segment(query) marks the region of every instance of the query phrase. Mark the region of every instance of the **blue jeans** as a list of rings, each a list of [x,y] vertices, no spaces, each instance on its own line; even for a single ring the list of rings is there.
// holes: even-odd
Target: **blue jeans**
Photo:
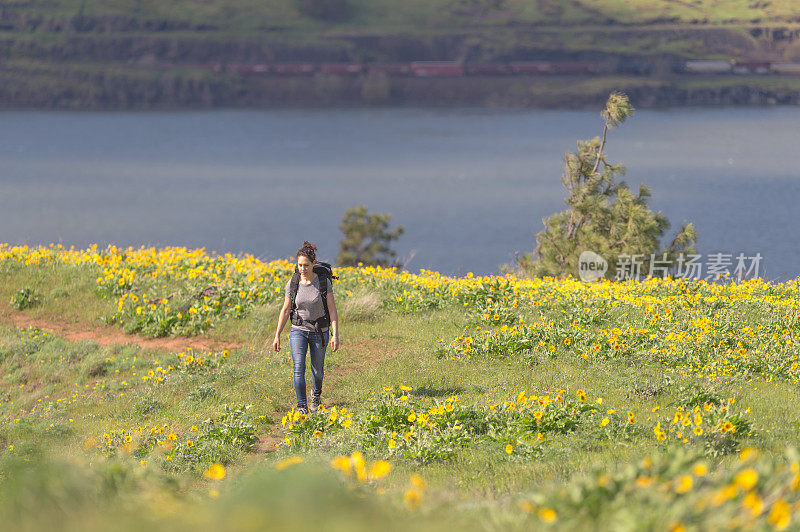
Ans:
[[[294,385],[296,393],[298,406],[307,406],[305,373],[306,357],[306,352],[310,350],[310,356],[313,381],[313,392],[321,394],[324,371],[324,363],[325,351],[329,337],[329,331],[319,333],[306,331],[291,327],[290,332],[290,348],[293,364]]]

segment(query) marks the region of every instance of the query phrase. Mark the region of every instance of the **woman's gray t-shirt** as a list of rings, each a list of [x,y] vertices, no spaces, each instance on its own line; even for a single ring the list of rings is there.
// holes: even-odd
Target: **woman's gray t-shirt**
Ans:
[[[320,278],[318,275],[307,285],[300,283],[298,286],[298,291],[295,299],[295,303],[299,316],[305,321],[314,321],[324,315],[324,309],[319,289],[319,284]],[[292,324],[291,328],[314,332],[314,328],[310,326],[304,325],[300,326]],[[332,284],[329,278],[325,278],[327,285],[327,289],[328,293],[332,293]],[[285,297],[290,297],[290,281],[286,284]],[[328,330],[328,327],[323,327],[322,331]]]

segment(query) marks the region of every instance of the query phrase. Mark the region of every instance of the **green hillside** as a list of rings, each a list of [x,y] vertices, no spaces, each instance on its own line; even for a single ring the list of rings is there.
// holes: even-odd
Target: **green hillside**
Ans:
[[[280,353],[270,350],[271,340],[291,262],[206,254],[201,250],[14,248],[3,245],[0,249],[0,514],[4,530],[128,530],[414,529],[535,530],[695,530],[726,529],[785,530],[800,523],[800,457],[796,452],[800,334],[797,283],[661,281],[585,284],[570,280],[475,277],[449,278],[430,271],[418,275],[377,268],[341,268],[334,289],[341,325],[341,349],[327,353],[322,411],[308,416],[296,413],[285,330]]]
[[[512,81],[496,77],[483,77],[473,92],[470,80],[448,86],[449,80],[410,81],[401,77],[360,76],[255,76],[210,68],[215,64],[313,61],[318,62],[407,62],[421,60],[452,60],[474,62],[541,61],[589,61],[599,65],[604,73],[593,76],[600,85],[614,84],[613,76],[644,64],[652,65],[644,79],[653,82],[643,98],[633,100],[639,106],[681,105],[682,100],[699,104],[796,103],[798,95],[790,80],[778,89],[764,89],[761,82],[731,77],[714,81],[717,88],[706,94],[672,71],[672,66],[688,59],[800,61],[800,17],[788,1],[662,1],[446,0],[397,2],[356,0],[176,1],[172,2],[68,0],[38,1],[5,2],[0,8],[0,105],[7,107],[103,108],[262,107],[336,105],[496,105],[580,107],[594,104],[594,93],[566,94],[557,101],[538,95],[543,79],[523,76]],[[627,84],[611,87],[625,91]]]
[[[5,19],[18,16],[27,19],[28,25],[40,18],[44,24],[66,23],[75,17],[96,18],[117,17],[142,23],[161,21],[178,26],[185,24],[234,32],[321,29],[364,29],[372,32],[451,28],[468,29],[509,25],[558,26],[619,24],[623,25],[665,23],[684,24],[783,24],[800,22],[796,4],[788,0],[757,2],[749,0],[697,0],[690,2],[667,0],[582,0],[568,1],[546,0],[410,0],[403,2],[380,0],[301,1],[297,0],[231,0],[219,1],[177,0],[169,2],[134,0],[64,0],[9,2],[3,8]],[[330,24],[320,23],[306,13],[313,13],[314,5],[323,6],[327,3],[345,6]]]

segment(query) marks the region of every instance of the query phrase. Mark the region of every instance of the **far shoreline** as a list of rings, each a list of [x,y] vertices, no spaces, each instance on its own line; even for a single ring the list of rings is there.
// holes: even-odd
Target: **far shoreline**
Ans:
[[[185,91],[164,90],[163,79],[154,74],[152,78],[122,79],[110,89],[84,85],[82,91],[70,86],[31,88],[23,92],[0,87],[0,110],[25,110],[36,109],[97,111],[142,110],[167,111],[229,109],[432,108],[490,108],[574,110],[597,109],[613,90],[625,92],[636,109],[719,107],[800,106],[800,76],[677,76],[667,79],[656,79],[631,76],[540,76],[448,78],[389,78],[380,91],[369,92],[365,79],[332,75],[310,77],[264,78],[232,78],[228,76],[209,76],[184,82]]]

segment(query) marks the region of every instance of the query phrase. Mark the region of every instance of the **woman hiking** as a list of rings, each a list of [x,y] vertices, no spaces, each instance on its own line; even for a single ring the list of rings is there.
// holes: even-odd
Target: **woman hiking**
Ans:
[[[285,300],[279,316],[273,347],[276,352],[280,350],[280,335],[287,320],[291,317],[290,342],[290,349],[293,362],[293,372],[297,403],[297,411],[302,414],[307,414],[309,410],[316,413],[321,402],[325,352],[330,337],[332,351],[336,351],[339,345],[338,330],[338,317],[333,293],[329,266],[320,264],[317,268],[321,275],[314,271],[316,246],[304,240],[303,246],[296,253],[297,266],[295,274],[286,285]],[[306,352],[310,350],[310,357],[313,380],[313,387],[310,408],[307,402],[305,374]],[[295,282],[294,295],[292,285]]]

